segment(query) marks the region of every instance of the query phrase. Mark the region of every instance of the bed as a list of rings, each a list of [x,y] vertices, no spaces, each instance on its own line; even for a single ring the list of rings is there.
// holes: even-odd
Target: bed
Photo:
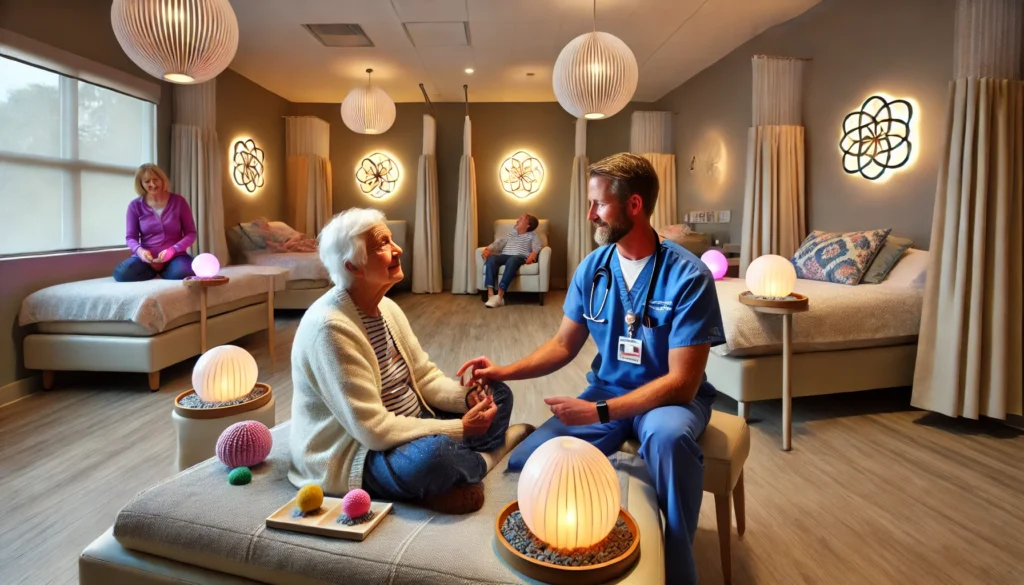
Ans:
[[[239,224],[228,230],[232,256],[239,263],[248,265],[283,268],[287,271],[285,289],[275,296],[274,309],[305,309],[333,286],[326,269],[320,260],[318,252],[272,252],[264,246],[260,247],[260,241],[248,238]],[[405,251],[407,238],[407,225],[404,220],[386,221],[396,243]],[[399,290],[408,287],[412,277],[409,272],[410,261],[406,257],[409,252],[407,250],[400,260],[406,277],[395,288]],[[268,222],[279,229],[291,229],[281,222]]]
[[[809,297],[809,311],[793,316],[793,352],[791,374],[792,396],[798,397],[907,386],[912,385],[924,289],[924,275],[928,260],[928,252],[909,249],[883,283],[852,286],[799,279],[794,290]],[[750,402],[782,398],[782,321],[778,316],[762,314],[739,302],[738,295],[747,289],[742,279],[726,278],[716,282],[727,343],[712,349],[706,369],[708,378],[718,391],[737,400],[741,416],[748,417]]]
[[[55,285],[30,294],[22,303],[18,324],[31,329],[23,344],[25,368],[42,371],[44,388],[52,388],[55,371],[99,371],[148,373],[150,390],[159,390],[159,373],[161,369],[200,354],[202,350],[200,289],[184,286],[182,282],[157,279],[142,282],[122,283],[107,277]],[[228,266],[219,272],[230,279],[227,284],[207,289],[206,343],[210,347],[228,343],[245,335],[267,330],[269,322],[268,292],[272,283],[275,293],[284,289],[285,275],[284,271],[248,266]]]

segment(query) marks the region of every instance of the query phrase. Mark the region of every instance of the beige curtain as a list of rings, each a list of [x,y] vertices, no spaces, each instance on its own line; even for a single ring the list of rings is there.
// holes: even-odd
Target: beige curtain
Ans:
[[[222,159],[216,129],[216,79],[201,84],[173,86],[173,110],[171,166],[169,175],[172,190],[183,196],[191,207],[197,230],[197,240],[190,249],[191,254],[210,253],[216,256],[222,266],[228,265],[230,261],[225,232],[221,166]]]
[[[440,231],[437,174],[435,153],[436,147],[436,122],[432,116],[424,114],[423,145],[423,152],[419,159],[417,185],[417,195],[414,234],[412,288],[413,293],[437,293],[442,291],[442,269],[440,251]]]
[[[317,236],[333,216],[332,189],[332,172],[330,160],[330,124],[320,118],[309,116],[285,117],[286,175],[286,205],[289,223],[297,231],[313,236]]]
[[[575,153],[570,184],[567,259],[567,286],[571,282],[577,267],[593,249],[594,245],[591,224],[588,220],[589,202],[587,194],[588,186],[588,170],[589,162],[586,154],[587,122],[586,118],[578,118],[576,122]]]
[[[671,112],[648,111],[638,111],[632,113],[630,151],[647,158],[655,169],[659,180],[659,195],[651,220],[652,226],[657,230],[677,223],[677,211],[676,158],[674,152],[672,126],[673,120]]]
[[[806,234],[806,213],[804,131],[801,120],[803,59],[760,56],[753,57],[753,124],[748,133],[747,169],[744,199],[740,267],[740,276],[744,275],[747,266],[756,258],[767,253],[790,257],[795,253]]]
[[[912,398],[913,406],[947,415],[977,419],[981,416],[1003,419],[1009,414],[1022,415],[1022,301],[1022,257],[1024,253],[1022,205],[1024,166],[1024,86],[1019,79],[1022,13],[1020,0],[960,0],[957,10],[955,53],[955,80],[950,87],[945,149],[938,180],[930,246],[931,257],[926,286]]]
[[[465,119],[464,132],[464,152],[460,162],[458,200],[454,247],[454,256],[452,290],[452,294],[476,294],[477,290],[475,251],[478,244],[476,184],[475,177],[475,167],[472,155],[471,142],[471,122],[468,114]]]

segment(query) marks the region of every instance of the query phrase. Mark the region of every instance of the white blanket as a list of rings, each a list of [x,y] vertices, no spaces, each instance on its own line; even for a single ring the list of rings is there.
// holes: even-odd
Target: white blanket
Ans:
[[[68,321],[132,321],[155,333],[163,332],[167,324],[177,318],[200,310],[200,289],[196,287],[185,287],[182,281],[157,279],[128,283],[116,282],[111,276],[51,286],[31,294],[23,301],[18,322],[23,326],[41,322]],[[274,278],[275,290],[284,290],[287,274],[281,269],[246,266],[230,266],[222,269],[219,274],[229,278],[230,282],[221,286],[208,288],[208,308],[254,295],[267,292],[270,278]]]
[[[259,266],[269,266],[282,268],[288,271],[287,280],[329,280],[329,274],[316,253],[309,252],[305,253],[272,253],[265,250],[245,251],[245,259],[248,264]]]
[[[809,310],[793,316],[793,348],[796,353],[915,343],[919,332],[924,290],[907,286],[862,284],[853,286],[799,279],[794,291],[809,297]],[[734,357],[779,354],[782,346],[782,316],[760,313],[739,301],[739,294],[748,290],[743,279],[726,278],[716,282],[727,342],[711,350],[718,355]]]

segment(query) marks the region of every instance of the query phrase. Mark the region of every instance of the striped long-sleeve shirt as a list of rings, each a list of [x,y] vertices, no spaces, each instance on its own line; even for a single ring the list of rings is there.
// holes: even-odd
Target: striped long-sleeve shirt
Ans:
[[[492,253],[510,255],[517,255],[526,258],[532,253],[539,254],[542,248],[542,243],[540,238],[536,231],[530,231],[523,234],[518,234],[514,228],[507,235],[488,246]]]
[[[408,366],[398,351],[393,337],[382,315],[377,317],[367,315],[357,309],[376,356],[381,376],[381,393],[383,404],[388,411],[400,416],[420,417],[423,411],[418,397],[412,389],[410,371]]]

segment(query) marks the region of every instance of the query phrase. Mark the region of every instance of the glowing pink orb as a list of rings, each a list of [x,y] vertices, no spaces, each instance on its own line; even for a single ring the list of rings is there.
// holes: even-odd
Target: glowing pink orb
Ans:
[[[345,515],[353,519],[359,518],[365,515],[370,511],[371,505],[371,499],[368,493],[361,489],[355,489],[348,492],[344,497],[342,501],[342,510]]]
[[[191,266],[193,271],[197,277],[204,278],[211,278],[216,276],[221,268],[217,257],[209,253],[202,253],[195,257]]]
[[[728,268],[728,261],[724,255],[719,250],[709,249],[700,258],[712,273],[715,280],[718,280],[725,276]]]

